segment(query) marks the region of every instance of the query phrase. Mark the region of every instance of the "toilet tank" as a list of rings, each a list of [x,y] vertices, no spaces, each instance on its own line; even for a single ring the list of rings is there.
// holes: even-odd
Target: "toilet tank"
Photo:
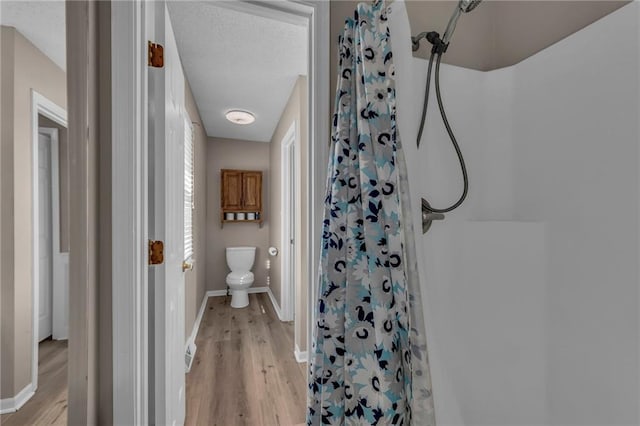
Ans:
[[[226,247],[226,258],[228,267],[234,272],[239,271],[250,271],[254,263],[256,247]]]

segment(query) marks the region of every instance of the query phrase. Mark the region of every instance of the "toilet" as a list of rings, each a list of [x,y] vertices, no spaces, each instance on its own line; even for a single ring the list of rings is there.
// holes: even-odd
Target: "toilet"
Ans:
[[[227,264],[231,271],[226,278],[226,282],[232,294],[231,307],[236,308],[243,308],[249,305],[248,290],[254,282],[254,275],[251,271],[254,262],[256,247],[226,247],[226,256]]]

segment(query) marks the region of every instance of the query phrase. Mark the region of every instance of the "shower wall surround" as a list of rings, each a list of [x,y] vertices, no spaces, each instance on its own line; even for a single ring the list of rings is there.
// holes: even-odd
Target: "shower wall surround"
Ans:
[[[444,65],[441,74],[444,102],[469,166],[470,196],[464,205],[417,240],[421,271],[438,425],[611,424],[639,424],[639,318],[640,194],[639,106],[640,88],[640,5],[632,3],[517,65],[486,73]],[[415,145],[428,61],[411,57],[408,21],[401,2],[394,2],[391,25],[397,80],[399,128],[407,156],[416,230],[420,228],[419,199],[425,196],[435,208],[455,200],[463,186],[456,158],[432,101],[420,152]],[[615,47],[604,35],[615,35]]]

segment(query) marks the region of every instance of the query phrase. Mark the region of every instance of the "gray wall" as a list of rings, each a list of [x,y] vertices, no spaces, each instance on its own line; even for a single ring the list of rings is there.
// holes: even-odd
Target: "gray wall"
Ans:
[[[31,89],[35,90],[63,108],[67,108],[66,74],[14,28],[2,27],[2,139],[1,143],[2,163],[0,174],[1,184],[2,221],[0,225],[1,233],[2,313],[0,330],[2,347],[0,398],[13,397],[31,381],[32,324],[32,231],[31,220],[32,180]]]
[[[0,346],[5,349],[0,352],[0,399],[15,396],[14,387],[13,367],[14,353],[14,336],[13,315],[14,311],[13,242],[14,235],[13,214],[13,102],[14,84],[13,80],[14,70],[14,45],[15,31],[2,26],[0,38],[2,56],[1,67],[1,97],[2,107],[0,111],[1,122],[0,129],[1,134],[0,149],[0,245],[1,252],[0,259],[0,282],[1,286],[0,297]]]
[[[206,290],[221,290],[226,289],[226,276],[230,271],[227,266],[225,248],[229,246],[257,246],[256,257],[253,269],[255,276],[253,287],[267,286],[268,273],[265,264],[268,257],[267,250],[269,246],[269,229],[274,221],[269,214],[268,206],[272,203],[267,194],[270,171],[268,143],[216,138],[209,138],[207,147],[206,224],[207,247],[206,256]],[[221,229],[220,218],[220,169],[231,169],[254,170],[263,171],[262,189],[264,220],[262,229],[255,223],[238,223],[226,224]]]

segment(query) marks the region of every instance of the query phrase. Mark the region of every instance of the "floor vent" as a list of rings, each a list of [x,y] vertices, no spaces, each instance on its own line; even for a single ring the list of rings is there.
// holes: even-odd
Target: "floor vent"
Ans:
[[[185,354],[185,368],[187,373],[190,371],[193,360],[195,358],[195,354],[197,349],[197,347],[193,341],[187,345],[187,346]]]

